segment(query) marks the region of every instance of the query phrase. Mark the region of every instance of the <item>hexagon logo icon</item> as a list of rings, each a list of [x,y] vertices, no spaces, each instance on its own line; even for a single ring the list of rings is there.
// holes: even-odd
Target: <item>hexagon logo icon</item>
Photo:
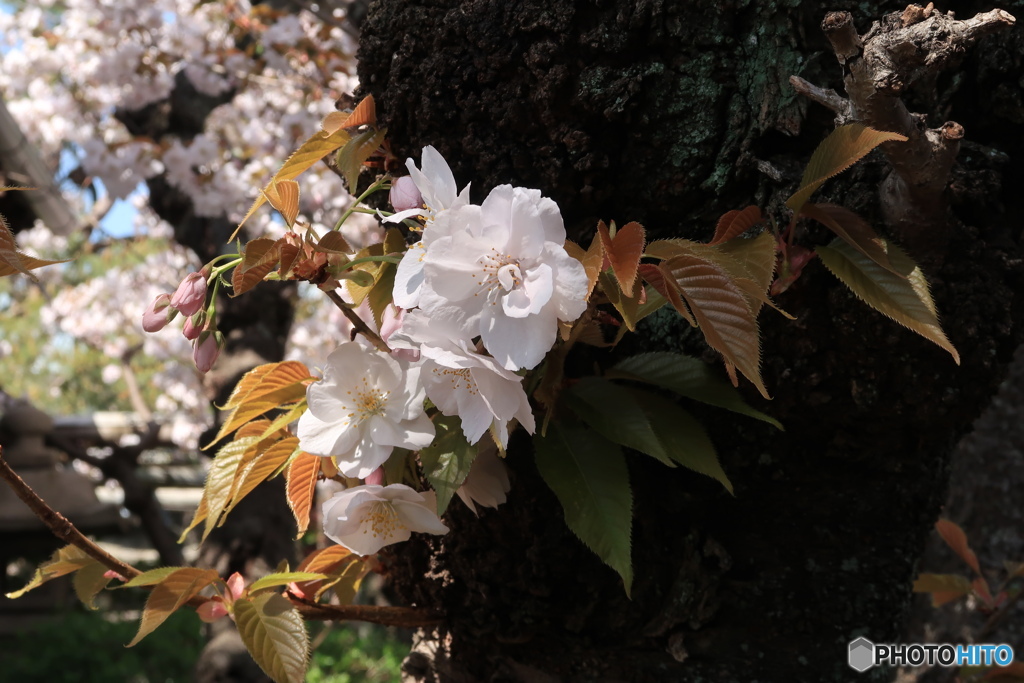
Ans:
[[[874,665],[874,644],[862,636],[849,643],[848,662],[850,667],[859,672],[863,672],[870,668]]]

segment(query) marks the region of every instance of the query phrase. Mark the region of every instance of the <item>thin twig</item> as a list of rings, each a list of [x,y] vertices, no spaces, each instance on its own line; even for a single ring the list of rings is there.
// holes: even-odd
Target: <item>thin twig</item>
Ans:
[[[384,353],[391,353],[391,350],[381,337],[372,330],[369,327],[340,297],[335,291],[327,291],[326,293],[329,299],[338,307],[353,326],[357,332],[361,334],[367,338],[375,348]]]
[[[0,446],[0,475],[11,487],[15,493],[50,530],[56,537],[78,548],[104,565],[129,579],[141,573],[138,569],[124,563],[108,553],[82,534],[66,517],[54,510],[26,484],[22,478],[13,471],[4,458]]]
[[[13,471],[3,457],[3,449],[0,445],[0,477],[6,481],[15,493],[50,530],[56,537],[80,549],[103,565],[119,574],[127,580],[135,577],[142,573],[139,569],[125,563],[108,553],[80,532],[66,517],[54,510],[25,483],[23,479]],[[345,620],[364,621],[407,628],[432,625],[440,622],[442,617],[437,611],[420,608],[368,606],[364,605],[323,605],[286,593],[286,597],[306,620]],[[209,598],[194,595],[186,604],[196,608],[207,602]]]

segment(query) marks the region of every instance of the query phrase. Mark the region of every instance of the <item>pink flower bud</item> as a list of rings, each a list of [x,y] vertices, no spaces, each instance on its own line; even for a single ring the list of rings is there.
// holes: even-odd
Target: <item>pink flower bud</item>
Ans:
[[[220,352],[220,347],[218,342],[216,333],[207,331],[209,332],[202,332],[198,338],[193,342],[194,346],[194,352],[193,356],[196,367],[200,372],[205,373],[211,369]]]
[[[422,208],[423,204],[423,199],[419,190],[410,176],[402,176],[394,180],[390,192],[390,201],[396,212],[412,209]]]
[[[226,583],[232,599],[236,600],[244,594],[245,584],[245,579],[240,573],[235,572],[228,578]]]
[[[204,307],[207,289],[206,276],[201,272],[192,272],[180,284],[171,299],[169,304],[184,315],[191,316]]]
[[[369,474],[364,480],[366,485],[383,485],[384,477],[384,472],[382,467],[379,467]]]
[[[228,615],[228,611],[223,602],[218,598],[213,598],[199,606],[196,611],[202,621],[207,623],[211,623],[223,617]]]
[[[170,306],[171,300],[171,295],[165,293],[156,297],[144,313],[142,326],[145,331],[150,333],[158,331],[164,327],[177,315],[177,311]]]
[[[183,334],[185,338],[191,341],[196,339],[201,333],[205,327],[205,316],[203,311],[197,314],[186,318],[183,327]]]

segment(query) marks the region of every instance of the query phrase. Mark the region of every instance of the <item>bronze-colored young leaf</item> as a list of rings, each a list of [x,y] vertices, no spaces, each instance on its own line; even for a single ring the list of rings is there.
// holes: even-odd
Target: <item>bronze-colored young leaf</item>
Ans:
[[[285,180],[291,180],[310,168],[324,157],[348,142],[351,137],[345,129],[338,129],[331,133],[321,130],[316,132],[301,145],[298,150],[291,155],[281,168],[273,177],[268,185]],[[267,201],[266,196],[261,192],[256,199],[231,236],[228,241],[232,241],[246,221]]]
[[[639,275],[655,289],[661,296],[665,298],[682,317],[689,322],[692,327],[697,327],[696,323],[681,297],[681,293],[675,280],[670,272],[665,269],[664,264],[640,264],[638,271]]]
[[[331,112],[323,119],[322,128],[329,133],[333,132],[341,128],[354,128],[364,125],[376,125],[375,101],[371,95],[367,95],[355,108],[351,113],[337,111]]]
[[[844,241],[836,238],[830,245],[818,247],[817,252],[820,259],[850,290],[871,307],[948,351],[956,363],[960,362],[958,353],[941,328],[925,276],[918,266],[896,244],[880,238],[889,259],[896,271],[909,274],[904,277],[884,268]]]
[[[298,532],[296,538],[300,538],[306,533],[310,519],[310,512],[314,498],[316,484],[320,471],[322,457],[300,452],[295,458],[286,471],[287,502],[297,522]]]
[[[587,251],[572,241],[566,240],[564,247],[569,255],[581,262],[588,278],[587,300],[589,299],[596,283],[603,264],[604,254],[601,238],[599,232],[594,237]]]
[[[349,254],[353,251],[341,233],[333,230],[324,234],[317,243],[315,250],[329,254]]]
[[[304,619],[287,599],[276,593],[263,593],[250,599],[240,598],[234,602],[234,614],[238,631],[247,650],[263,671],[277,683],[304,683],[309,655],[309,642]]]
[[[299,594],[308,598],[312,596],[315,601],[328,589],[332,589],[342,604],[352,603],[362,579],[370,570],[370,563],[339,545],[333,545],[321,550],[315,551],[305,558],[296,570],[324,574],[331,577],[325,580],[295,582],[294,590]]]
[[[289,228],[293,226],[299,211],[299,200],[300,192],[298,183],[293,180],[278,180],[272,182],[263,192],[272,207],[281,214]]]
[[[202,538],[203,542],[218,523],[225,508],[230,500],[237,472],[249,447],[259,442],[255,435],[236,439],[224,445],[219,451],[208,471],[203,493],[207,506],[207,513]]]
[[[108,568],[97,561],[94,561],[75,572],[72,579],[74,589],[77,597],[90,610],[98,609],[94,602],[95,596],[108,585],[112,579],[106,576]]]
[[[598,232],[604,251],[608,258],[616,279],[626,297],[633,297],[633,289],[640,259],[644,252],[645,238],[645,231],[639,223],[631,222],[618,229],[613,239],[603,221],[598,224]]]
[[[350,191],[354,196],[357,192],[358,179],[363,163],[378,150],[386,135],[386,129],[370,129],[357,134],[342,147],[337,157],[337,164],[343,175]]]
[[[249,595],[254,595],[266,590],[287,585],[294,582],[306,582],[319,581],[328,578],[326,574],[314,572],[302,571],[286,572],[288,571],[268,574],[253,582],[248,589]]]
[[[740,235],[759,223],[762,222],[763,218],[759,207],[753,205],[740,210],[731,210],[721,217],[716,227],[715,233],[709,244],[714,245],[727,242]]]
[[[123,584],[118,588],[130,588],[152,586],[162,582],[169,576],[175,572],[186,567],[171,566],[169,567],[161,567],[143,572]]]
[[[230,499],[224,511],[225,516],[231,512],[243,498],[264,481],[289,459],[295,452],[298,447],[298,439],[292,435],[277,441],[264,438],[264,442],[271,441],[268,447],[255,453],[252,459],[239,473],[230,495]]]
[[[836,128],[818,147],[812,155],[801,181],[800,188],[787,200],[786,205],[797,214],[816,189],[828,179],[847,169],[880,144],[890,141],[906,141],[906,137],[896,133],[875,130],[857,122]]]
[[[273,409],[303,400],[306,392],[306,384],[313,379],[305,365],[296,361],[285,361],[257,366],[244,375],[236,386],[224,407],[232,410],[221,426],[215,439],[203,448],[209,448],[247,422]]]
[[[629,331],[634,331],[638,320],[639,298],[626,296],[619,287],[613,276],[605,271],[600,273],[599,278],[602,289],[609,301],[621,315],[624,324]]]
[[[719,265],[690,254],[682,254],[665,262],[665,267],[676,281],[708,344],[722,355],[727,364],[732,364],[751,381],[765,398],[770,398],[760,375],[760,350],[759,329],[754,315],[747,303],[745,293],[735,284],[727,271]]]
[[[664,260],[670,259],[681,254],[690,253],[694,246],[707,246],[700,243],[685,239],[679,238],[672,238],[659,240],[652,242],[646,246],[644,256]]]
[[[777,262],[777,254],[775,238],[772,233],[765,231],[755,237],[747,239],[734,239],[715,246],[714,251],[731,258],[721,260],[720,264],[732,273],[732,263],[736,264],[740,269],[733,274],[735,278],[748,278],[755,284],[758,291],[763,295],[767,293],[774,278]],[[759,304],[750,306],[755,313],[759,312],[762,301],[758,298]]]
[[[68,545],[59,549],[46,561],[39,565],[29,582],[19,590],[5,594],[8,599],[16,599],[33,589],[53,579],[79,570],[96,562],[98,562],[76,546]]]
[[[257,238],[246,244],[243,254],[243,261],[234,270],[232,274],[232,297],[235,297],[251,289],[261,282],[266,275],[278,267],[283,240],[273,240],[269,238]]]
[[[801,210],[801,215],[807,216],[827,227],[839,237],[879,265],[901,276],[909,274],[897,271],[890,262],[885,246],[880,237],[863,218],[845,207],[826,203],[822,204],[806,203]]]
[[[929,574],[925,573],[918,576],[913,585],[913,591],[921,593],[931,593],[933,606],[937,607],[972,593],[972,584],[967,578],[958,575],[944,574]]]
[[[154,585],[147,600],[143,613],[138,633],[126,647],[132,647],[163,623],[169,616],[202,590],[219,578],[215,570],[187,567],[178,569],[170,574],[162,581]]]
[[[976,574],[981,575],[980,566],[976,554],[969,546],[966,535],[961,527],[950,520],[942,518],[937,521],[935,525],[936,530],[945,542]]]

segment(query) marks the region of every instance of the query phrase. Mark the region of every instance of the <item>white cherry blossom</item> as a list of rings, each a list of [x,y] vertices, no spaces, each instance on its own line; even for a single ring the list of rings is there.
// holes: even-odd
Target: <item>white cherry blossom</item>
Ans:
[[[301,448],[311,454],[336,457],[339,469],[347,476],[364,478],[385,462],[395,447],[418,449],[428,446],[434,438],[434,426],[423,410],[425,394],[419,380],[421,367],[367,349],[355,341],[343,344],[330,354],[321,380],[310,385],[307,391],[308,410],[298,421],[297,432]]]
[[[388,486],[374,485],[360,486],[347,489],[336,494],[322,505],[322,513],[325,535],[358,555],[373,555],[385,546],[410,539],[411,531],[438,535],[446,534],[449,530],[437,516],[434,492],[419,493],[404,484],[393,484]]]
[[[463,432],[470,444],[477,443],[493,424],[503,447],[508,445],[508,422],[515,418],[532,434],[535,428],[535,422],[528,398],[522,386],[522,378],[501,366],[492,358],[477,352],[471,340],[462,333],[458,319],[439,314],[431,316],[418,309],[405,314],[400,331],[392,334],[389,341],[393,348],[419,349],[422,360],[422,380],[429,398],[443,414],[460,416]]]
[[[555,342],[558,320],[573,321],[586,310],[587,278],[582,265],[564,250],[565,231],[557,205],[537,190],[502,185],[494,189],[480,207],[466,206],[446,212],[444,230],[426,246],[422,258],[422,283],[419,306],[431,315],[452,307],[463,310],[470,337],[480,335],[488,351],[506,369],[532,368],[538,364]]]

